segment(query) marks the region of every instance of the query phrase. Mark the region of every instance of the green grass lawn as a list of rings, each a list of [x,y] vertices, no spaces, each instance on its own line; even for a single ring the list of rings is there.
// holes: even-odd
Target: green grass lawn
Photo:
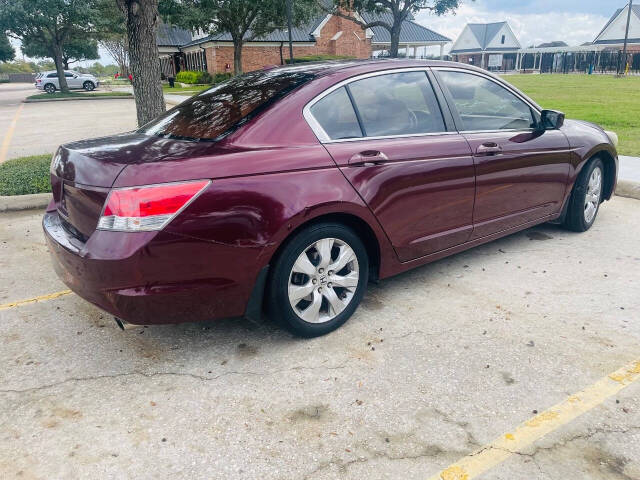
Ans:
[[[518,88],[528,95],[544,108],[559,110],[564,112],[568,118],[580,119],[596,123],[608,130],[612,130],[618,134],[620,142],[618,150],[623,155],[640,156],[640,77],[617,78],[603,75],[546,75],[505,75],[504,79]]]
[[[34,100],[64,98],[91,97],[128,97],[132,96],[131,93],[115,91],[111,92],[89,92],[85,93],[77,92],[64,93],[57,91],[52,94],[44,93],[28,96],[27,99]]]
[[[174,88],[170,88],[168,84],[163,84],[163,92],[166,94],[173,94],[191,96],[211,87],[213,85],[190,85],[185,87],[181,87],[178,83]]]
[[[50,177],[49,173],[52,154],[46,154],[12,159],[0,164],[0,196],[32,194],[51,192]]]

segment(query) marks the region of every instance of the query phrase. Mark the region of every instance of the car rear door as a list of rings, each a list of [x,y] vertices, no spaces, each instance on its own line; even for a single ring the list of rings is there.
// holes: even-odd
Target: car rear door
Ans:
[[[369,74],[335,85],[305,108],[305,115],[336,163],[376,216],[392,243],[401,261],[407,261],[464,243],[471,236],[475,181],[473,161],[467,141],[453,129],[452,121],[440,92],[434,90],[426,69],[402,69]]]
[[[540,116],[525,99],[490,76],[474,71],[451,68],[435,68],[435,73],[449,103],[458,128],[467,140],[473,152],[477,178],[473,239],[499,232],[531,222],[539,221],[561,210],[568,178],[570,154],[568,140],[561,131],[536,129]]]

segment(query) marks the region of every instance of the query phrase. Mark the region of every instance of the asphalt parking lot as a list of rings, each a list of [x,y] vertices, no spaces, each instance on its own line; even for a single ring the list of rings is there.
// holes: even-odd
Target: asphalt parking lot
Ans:
[[[73,101],[25,104],[21,102],[28,96],[42,93],[31,84],[22,84],[0,84],[0,163],[9,159],[30,155],[53,153],[60,144],[83,139],[114,134],[134,129],[136,125],[135,102],[131,99],[84,101]]]
[[[258,323],[237,320],[118,330],[110,317],[72,294],[49,295],[66,290],[51,270],[40,226],[41,212],[0,213],[0,363],[0,478],[61,478],[388,479],[640,479],[640,324],[640,241],[640,202],[618,196],[604,205],[592,230],[579,235],[548,224],[525,231],[371,286],[360,309],[343,328],[326,337],[309,340],[295,339],[266,320]]]

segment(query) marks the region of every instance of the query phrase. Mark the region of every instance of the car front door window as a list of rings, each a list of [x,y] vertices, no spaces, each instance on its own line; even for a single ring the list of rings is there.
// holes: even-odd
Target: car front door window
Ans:
[[[450,71],[440,71],[439,76],[448,90],[459,115],[462,124],[460,129],[466,131],[522,130],[536,127],[536,121],[529,106],[519,98],[497,83],[486,78],[470,73]]]

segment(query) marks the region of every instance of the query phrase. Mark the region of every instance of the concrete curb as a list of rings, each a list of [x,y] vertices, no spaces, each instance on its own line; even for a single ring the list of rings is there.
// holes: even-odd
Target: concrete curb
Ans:
[[[43,209],[47,207],[52,197],[52,193],[43,193],[41,194],[20,195],[12,196],[0,196],[0,212],[16,211],[34,209]],[[618,196],[640,200],[640,182],[635,182],[620,180],[618,182],[615,194]]]
[[[636,182],[623,180],[618,180],[615,194],[618,196],[636,199],[640,200],[640,182]]]
[[[23,100],[23,103],[35,103],[58,102],[74,101],[103,100],[115,100],[130,99],[134,99],[133,95],[120,95],[118,96],[107,96],[85,97],[70,97],[66,98],[36,99],[27,99]]]
[[[15,211],[34,209],[43,209],[47,207],[52,198],[52,193],[42,193],[40,194],[19,195],[13,196],[0,196],[0,212]]]

